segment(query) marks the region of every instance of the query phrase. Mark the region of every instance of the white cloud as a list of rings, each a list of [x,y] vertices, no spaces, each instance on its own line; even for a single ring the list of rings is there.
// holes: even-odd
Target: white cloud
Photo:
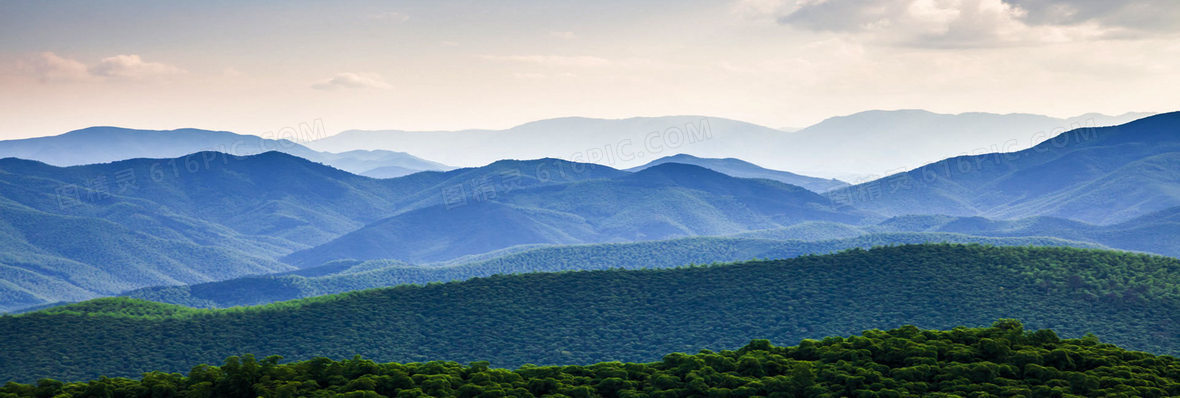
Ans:
[[[866,40],[893,45],[939,48],[980,47],[1039,44],[1092,39],[1110,34],[1114,28],[1092,21],[1080,21],[1067,25],[1030,23],[1030,12],[1012,0],[803,0],[797,1],[775,0],[741,0],[735,5],[738,11],[746,13],[757,12],[768,13],[780,24],[813,31],[860,35]],[[1059,8],[1045,7],[1059,13],[1072,14]]]
[[[187,73],[183,69],[167,64],[152,62],[145,62],[138,54],[118,55],[102,59],[99,63],[89,66],[77,60],[60,56],[52,52],[43,52],[33,57],[26,63],[34,74],[43,82],[56,81],[73,81],[96,80],[111,78],[134,79],[141,79],[166,76]]]
[[[480,57],[487,60],[509,62],[524,63],[550,67],[597,67],[610,66],[612,62],[603,58],[591,56],[570,56],[548,55],[523,55],[501,56],[487,55]]]
[[[346,89],[363,89],[367,88],[376,89],[388,89],[393,87],[384,81],[380,76],[373,74],[362,74],[346,72],[337,74],[330,78],[316,83],[311,86],[314,88],[323,90]]]
[[[139,79],[179,74],[186,73],[183,69],[167,64],[143,61],[139,55],[132,54],[128,55],[118,55],[102,59],[98,64],[91,68],[91,72],[97,76]]]
[[[42,52],[26,62],[28,69],[37,76],[39,80],[43,82],[58,81],[76,81],[90,79],[90,74],[86,65],[76,60],[62,57],[52,52]]]

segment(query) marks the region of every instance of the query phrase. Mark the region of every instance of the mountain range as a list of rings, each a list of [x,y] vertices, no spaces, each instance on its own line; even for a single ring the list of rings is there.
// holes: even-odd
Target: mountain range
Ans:
[[[0,211],[5,212],[0,268],[5,274],[3,309],[8,310],[46,302],[82,299],[150,286],[199,283],[318,265],[339,258],[398,258],[414,262],[437,261],[525,244],[588,243],[727,233],[780,226],[815,219],[855,223],[867,215],[804,189],[768,180],[739,179],[691,165],[666,164],[636,173],[551,159],[497,162],[485,167],[421,173],[394,179],[370,179],[278,152],[239,157],[215,152],[201,152],[173,159],[138,159],[65,168],[14,158],[0,160]],[[631,210],[618,211],[622,202]]]
[[[685,261],[738,261],[761,255],[780,257],[880,244],[948,241],[1111,248],[1180,256],[1180,201],[1171,188],[1178,183],[1170,161],[1180,149],[1180,113],[1155,115],[1122,126],[1071,130],[1025,151],[949,159],[868,183],[842,187],[840,182],[767,169],[743,160],[676,155],[658,159],[630,170],[557,159],[501,160],[479,167],[420,172],[396,178],[369,178],[278,151],[238,157],[218,152],[199,152],[172,158],[140,158],[66,168],[15,158],[0,159],[0,311],[10,311],[61,301],[72,301],[133,291],[147,298],[154,286],[238,286],[249,276],[277,274],[320,280],[282,280],[307,287],[231,298],[161,293],[160,299],[213,306],[236,302],[258,303],[392,283],[442,281],[489,274],[469,265],[495,260],[508,272],[593,268],[596,264],[574,261],[564,268],[548,266],[535,255],[562,245],[591,245],[593,252],[635,253],[635,247],[608,245],[644,241],[653,266],[670,266]],[[683,255],[679,238],[708,236],[719,249],[706,256]],[[341,264],[364,264],[365,271],[388,268],[368,282],[348,281],[357,270]],[[120,129],[89,131],[116,143],[136,135]],[[349,154],[361,165],[380,151]],[[85,131],[54,137],[50,142],[88,137]],[[147,137],[186,133],[147,132]]]
[[[222,307],[263,304],[278,301],[401,284],[455,281],[497,274],[624,268],[661,268],[765,258],[789,258],[801,255],[830,253],[851,248],[867,248],[882,245],[929,243],[975,243],[1002,246],[1066,246],[1084,248],[1115,248],[1180,257],[1180,208],[1173,208],[1120,224],[1101,226],[1050,217],[1039,217],[1009,221],[933,215],[895,217],[876,224],[858,226],[831,222],[807,222],[781,228],[748,232],[722,237],[696,237],[657,241],[580,245],[523,245],[474,256],[466,256],[447,261],[417,265],[395,260],[346,260],[330,261],[321,266],[267,276],[252,276],[188,286],[153,287],[125,293],[130,297],[197,307]]]
[[[57,166],[69,166],[105,163],[138,158],[175,158],[198,152],[212,151],[244,156],[273,151],[282,152],[358,174],[378,178],[391,178],[428,170],[449,170],[449,166],[415,157],[407,153],[382,150],[352,150],[339,153],[317,152],[288,139],[270,139],[221,131],[193,129],[161,130],[143,130],[104,126],[76,130],[55,136],[0,141],[0,158],[10,157],[38,161]]]
[[[1014,152],[954,157],[878,180],[829,192],[829,197],[887,216],[914,214],[937,214],[961,216],[980,216],[1007,219],[1041,216],[1050,216],[1100,224],[1119,223],[1180,205],[1180,137],[1180,111],[1148,117],[1119,126],[1071,130],[1029,149]]]
[[[809,127],[789,132],[740,121],[708,116],[643,117],[623,119],[562,118],[537,121],[502,130],[424,131],[381,130],[377,131],[352,130],[306,143],[309,147],[324,151],[338,152],[359,149],[383,149],[404,151],[452,165],[477,166],[503,159],[528,159],[552,157],[578,162],[598,163],[622,169],[640,166],[657,158],[681,153],[708,158],[736,158],[765,167],[813,176],[859,181],[895,173],[957,155],[1014,151],[1028,148],[1063,132],[1077,128],[1117,125],[1151,115],[1143,113],[1132,113],[1116,116],[1089,114],[1064,119],[1038,115],[974,113],[951,115],[918,110],[870,111],[828,119]]]
[[[397,259],[416,263],[437,261],[524,244],[564,244],[653,240],[684,236],[721,235],[756,229],[776,228],[813,220],[857,223],[872,215],[837,204],[811,191],[774,181],[736,178],[697,166],[674,163],[667,163],[631,173],[604,168],[603,178],[494,193],[494,197],[474,197],[466,204],[439,205],[406,212],[371,224],[325,244],[287,256],[283,261],[300,266],[315,266],[334,259]],[[569,169],[593,166],[562,162]]]

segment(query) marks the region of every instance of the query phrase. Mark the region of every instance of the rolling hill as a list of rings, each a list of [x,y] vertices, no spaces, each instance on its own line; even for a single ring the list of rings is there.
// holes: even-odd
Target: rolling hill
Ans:
[[[314,266],[335,258],[402,258],[412,262],[437,261],[532,243],[575,243],[640,240],[765,228],[815,219],[854,222],[865,215],[803,189],[771,181],[737,179],[694,166],[666,165],[636,173],[552,159],[499,161],[483,167],[421,173],[394,179],[370,179],[276,151],[241,157],[214,152],[201,152],[171,159],[138,159],[66,168],[12,158],[0,160],[0,258],[5,279],[0,285],[0,310],[8,311],[50,302],[78,300],[151,286],[200,283],[290,270],[292,266],[276,261],[284,256],[303,266]]]
[[[302,267],[316,266],[336,259],[393,259],[417,263],[439,261],[520,245],[616,242],[665,239],[684,236],[719,235],[784,226],[815,220],[857,223],[873,216],[845,206],[840,206],[811,191],[774,181],[736,178],[697,166],[669,163],[631,173],[622,172],[614,177],[516,190],[460,205],[443,204],[410,211],[372,223],[325,244],[284,256],[283,261]]]
[[[1150,117],[1115,127],[1086,128],[1069,131],[1031,148],[1022,151],[950,158],[909,171],[855,186],[836,190],[826,194],[836,200],[885,215],[938,214],[1009,219],[1042,216],[1065,218],[1096,224],[1114,224],[1180,205],[1180,192],[1175,189],[1180,181],[1180,113],[1169,113]]]
[[[290,360],[360,355],[382,361],[485,360],[496,366],[514,367],[524,364],[587,364],[605,361],[653,361],[668,352],[732,348],[759,337],[780,343],[852,333],[863,329],[911,324],[931,328],[987,325],[1004,316],[1024,319],[1030,328],[1054,328],[1067,337],[1093,332],[1107,342],[1160,354],[1180,353],[1176,316],[1180,311],[1180,260],[1116,252],[1062,248],[1028,248],[945,245],[915,245],[850,251],[831,255],[717,266],[656,270],[616,270],[499,276],[452,283],[378,289],[257,307],[222,310],[194,310],[125,299],[106,299],[16,316],[0,316],[0,333],[6,344],[0,355],[0,376],[25,382],[38,377],[78,380],[106,376],[129,376],[152,370],[175,372],[237,354],[281,355]]]
[[[905,216],[892,218],[874,226],[862,228],[867,232],[944,232],[997,237],[1019,237],[1042,236],[1097,243],[1108,247],[1180,257],[1180,213],[1180,208],[1170,208],[1117,224],[1100,226],[1064,219],[1049,217],[1037,217],[1015,220],[992,220],[979,217],[925,216]]]
[[[421,184],[446,182],[446,173],[402,181],[368,179],[276,151],[241,158],[214,152],[200,152],[179,158],[163,159],[139,159],[63,168],[21,159],[0,159],[0,265],[0,312],[51,302],[80,300],[150,286],[188,284],[222,280],[246,275],[274,273],[293,269],[275,259],[291,252],[323,243],[384,216],[393,215],[401,205],[394,200],[418,194]]]
[[[787,184],[799,186],[817,193],[823,193],[834,189],[849,186],[845,182],[833,179],[824,179],[805,176],[783,171],[766,169],[748,162],[736,158],[715,159],[700,158],[685,154],[679,154],[658,159],[644,165],[626,170],[633,172],[668,163],[677,163],[694,165],[712,170],[735,177],[744,178],[758,178],[774,180]]]
[[[104,378],[87,382],[64,383],[50,379],[33,384],[6,383],[0,393],[10,397],[87,397],[103,393],[118,397],[143,395],[164,396],[214,395],[227,397],[276,396],[357,396],[388,397],[415,396],[516,396],[621,397],[688,396],[728,397],[765,396],[1124,396],[1159,397],[1180,395],[1180,377],[1175,373],[1176,358],[1131,351],[1090,338],[1062,339],[1051,329],[1027,330],[1018,320],[1000,319],[987,328],[957,328],[950,330],[922,330],[909,324],[893,330],[865,330],[861,335],[828,337],[823,340],[804,340],[791,347],[776,346],[760,338],[737,350],[703,350],[696,354],[670,353],[651,363],[605,362],[587,366],[524,366],[514,370],[491,368],[487,362],[379,363],[359,357],[339,361],[323,358],[284,364],[278,355],[259,359],[252,355],[228,357],[222,366],[197,365],[186,375],[153,371],[136,380]]]
[[[1063,246],[1083,248],[1101,248],[1101,246],[1082,242],[1040,237],[999,238],[928,232],[867,233],[851,238],[817,241],[799,241],[718,237],[697,237],[645,242],[548,246],[524,246],[432,264],[416,265],[390,260],[339,260],[315,267],[263,276],[252,276],[185,286],[166,286],[141,289],[121,294],[126,297],[203,308],[221,308],[250,305],[391,286],[467,280],[472,278],[521,273],[622,269],[651,269],[674,268],[692,264],[709,264],[762,259],[782,259],[811,254],[825,254],[853,248],[869,248],[882,245],[933,243],[973,243],[1006,246]]]

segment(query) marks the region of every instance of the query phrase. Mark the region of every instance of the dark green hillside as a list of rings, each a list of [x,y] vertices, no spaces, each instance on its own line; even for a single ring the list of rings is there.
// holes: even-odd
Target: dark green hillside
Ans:
[[[780,343],[852,333],[869,328],[911,324],[933,328],[988,324],[1001,317],[1018,317],[1034,328],[1051,327],[1070,337],[1092,332],[1109,342],[1161,354],[1180,353],[1180,260],[1116,252],[1062,248],[1006,248],[948,245],[915,245],[850,251],[831,255],[721,266],[658,270],[616,270],[490,277],[455,283],[379,289],[243,309],[194,311],[159,317],[144,316],[144,305],[127,305],[130,316],[106,314],[102,306],[89,309],[94,315],[68,313],[77,307],[0,318],[0,376],[27,382],[39,377],[74,379],[129,375],[151,370],[178,371],[240,353],[276,354],[295,361],[320,356],[343,358],[357,354],[383,361],[487,360],[497,367],[533,364],[586,364],[603,361],[652,361],[669,352],[736,347],[756,337]]]
[[[1010,219],[1043,216],[1066,218],[1097,224],[1114,224],[1165,209],[1180,206],[1180,191],[1174,189],[1180,178],[1180,111],[1148,117],[1120,126],[1071,130],[1031,148],[1016,152],[954,157],[878,180],[830,192],[829,196],[857,207],[890,216],[913,214],[940,214]]]
[[[763,259],[785,259],[807,254],[824,254],[852,248],[868,248],[885,245],[932,243],[975,243],[1004,246],[1062,246],[1100,248],[1096,245],[1052,238],[996,238],[947,233],[903,233],[867,234],[851,238],[812,242],[741,238],[700,237],[644,242],[557,246],[526,249],[505,254],[479,256],[431,266],[413,265],[387,260],[341,261],[271,276],[253,276],[187,286],[168,286],[141,289],[123,294],[129,297],[161,302],[208,308],[263,304],[278,301],[411,283],[418,284],[463,280],[500,274],[586,270],[668,268],[694,264],[705,264]]]
[[[44,379],[34,385],[10,383],[0,388],[0,397],[155,396],[283,397],[290,396],[398,397],[407,396],[466,397],[538,396],[669,397],[701,396],[720,397],[782,396],[809,397],[863,396],[874,397],[929,396],[1109,396],[1159,397],[1180,395],[1180,363],[1175,358],[1131,351],[1090,338],[1062,339],[1049,329],[1028,331],[1016,320],[999,320],[988,328],[957,328],[941,331],[905,326],[887,331],[869,330],[855,336],[805,340],[792,347],[773,346],[768,340],[754,340],[739,350],[701,351],[696,354],[670,353],[651,363],[605,362],[587,366],[525,366],[512,370],[491,368],[487,362],[474,362],[465,366],[455,362],[378,363],[358,357],[340,362],[322,358],[281,365],[281,357],[229,357],[222,366],[195,366],[187,375],[151,372],[138,379],[101,379],[88,382],[63,383]]]

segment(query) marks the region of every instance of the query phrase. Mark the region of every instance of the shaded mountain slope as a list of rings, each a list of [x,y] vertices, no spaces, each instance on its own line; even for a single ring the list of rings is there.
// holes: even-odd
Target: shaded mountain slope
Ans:
[[[1180,150],[1180,112],[1149,117],[1120,126],[1072,130],[1024,151],[951,158],[879,180],[830,192],[829,197],[886,215],[939,214],[1001,218],[1021,218],[1035,216],[1050,216],[1100,224],[1118,223],[1152,212],[1180,205],[1180,192],[1175,188],[1180,181],[1177,165],[1177,154]]]
[[[339,153],[318,152],[287,139],[269,139],[251,135],[243,135],[225,131],[214,131],[188,128],[172,130],[145,130],[103,126],[97,126],[72,131],[60,135],[16,140],[0,140],[0,158],[11,157],[38,161],[57,166],[70,166],[113,162],[138,158],[176,158],[198,152],[220,152],[240,156],[254,155],[272,151],[278,151],[328,165],[357,174],[383,167],[398,167],[408,171],[446,170],[450,167],[405,153],[386,150],[356,150]],[[323,132],[304,131],[305,140]],[[290,138],[296,139],[298,134],[293,133]]]
[[[783,171],[767,169],[739,159],[731,158],[720,159],[710,158],[701,158],[685,154],[680,154],[661,158],[648,163],[628,170],[634,172],[667,163],[677,163],[688,164],[702,167],[735,177],[744,178],[757,178],[768,179],[802,187],[811,191],[820,193],[847,186],[845,182],[833,179],[824,179],[805,176]]]
[[[316,266],[335,259],[394,259],[415,262],[439,261],[522,244],[588,243],[664,239],[683,236],[718,235],[784,226],[814,220],[855,223],[872,216],[840,205],[805,189],[773,181],[736,178],[695,166],[672,163],[649,168],[634,174],[614,171],[614,177],[523,189],[460,203],[439,205],[404,213],[379,221],[320,246],[291,254],[283,260],[302,267]]]

